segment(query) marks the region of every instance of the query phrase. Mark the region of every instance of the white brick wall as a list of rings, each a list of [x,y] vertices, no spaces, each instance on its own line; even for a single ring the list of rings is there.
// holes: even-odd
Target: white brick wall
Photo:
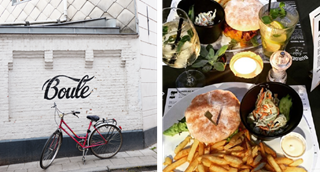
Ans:
[[[152,128],[156,126],[156,80],[154,79],[156,75],[155,64],[142,63],[142,60],[155,60],[156,53],[145,55],[139,52],[140,46],[146,43],[134,36],[125,36],[117,35],[113,36],[101,35],[63,36],[45,35],[3,35],[0,39],[0,87],[0,130],[4,133],[0,136],[0,140],[46,137],[52,133],[56,127],[54,120],[53,109],[50,108],[55,101],[62,111],[69,111],[74,110],[81,111],[79,119],[71,115],[64,118],[77,134],[81,134],[85,133],[89,122],[85,115],[92,114],[102,117],[116,118],[124,130],[135,130]],[[90,96],[85,99],[62,99],[44,100],[44,90],[41,89],[46,80],[50,79],[57,75],[65,75],[76,78],[82,78],[84,75],[95,76],[94,79],[86,83],[93,91]],[[68,79],[61,78],[60,87],[76,87],[77,83]],[[53,62],[53,66],[51,70],[46,63],[49,59],[44,59],[45,51],[50,54],[49,50],[52,50]],[[90,61],[86,62],[85,57],[86,52],[88,56],[86,60],[94,60],[90,69]],[[151,48],[156,46],[150,43]],[[93,51],[93,57],[89,57]],[[125,66],[121,66],[125,60]],[[12,66],[10,71],[8,65]]]
[[[143,124],[143,129],[146,130],[157,126],[157,93],[156,95],[157,89],[157,51],[156,46],[157,28],[157,1],[151,0],[136,0],[137,7],[139,23],[139,27],[140,51],[139,55],[141,56],[141,88],[142,102]],[[149,17],[149,36],[148,33],[148,26],[147,17]],[[147,13],[147,6],[148,8],[148,16]]]

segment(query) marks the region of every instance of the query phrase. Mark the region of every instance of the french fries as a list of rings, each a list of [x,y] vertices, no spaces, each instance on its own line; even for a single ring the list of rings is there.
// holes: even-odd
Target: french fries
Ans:
[[[170,172],[177,168],[178,167],[186,162],[187,162],[187,157],[184,157],[182,158],[177,161],[176,161],[173,163],[167,166],[163,169],[163,172]]]
[[[197,148],[199,144],[199,141],[196,139],[195,139],[193,144],[192,145],[188,156],[187,159],[188,162],[191,162],[193,158]]]
[[[272,157],[274,156],[268,155],[267,156],[267,160],[268,162],[273,168],[276,172],[282,172],[282,171],[279,166],[276,162],[274,158]]]
[[[190,134],[189,136],[188,136],[175,148],[174,153],[176,154],[181,150],[190,142],[191,138]]]
[[[262,142],[264,149],[267,154],[269,154],[274,158],[278,157],[277,156],[276,152],[268,146]]]
[[[295,167],[303,163],[303,158],[302,160],[301,158],[296,160],[290,164],[288,165],[291,167]]]
[[[166,157],[164,162],[163,165],[168,165],[172,164],[172,159],[170,157]]]
[[[294,162],[293,161],[293,160],[286,157],[280,157],[275,159],[278,165],[279,164],[283,164],[288,165]]]
[[[285,157],[277,157],[277,153],[269,146],[262,142],[256,144],[250,137],[247,130],[245,129],[240,131],[231,138],[229,142],[223,140],[212,144],[208,144],[200,142],[196,139],[192,139],[189,135],[175,148],[178,150],[176,154],[166,157],[163,164],[167,166],[162,170],[165,172],[171,172],[183,164],[187,165],[187,168],[183,171],[189,172],[193,171],[200,172],[222,172],[226,171],[233,172],[261,172],[265,171],[278,172],[307,172],[304,168],[298,166],[303,163],[303,159],[292,160],[292,159]]]

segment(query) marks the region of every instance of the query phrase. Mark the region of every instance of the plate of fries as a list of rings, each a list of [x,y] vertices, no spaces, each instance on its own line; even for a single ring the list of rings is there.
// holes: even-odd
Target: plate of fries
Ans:
[[[230,141],[224,140],[209,144],[203,143],[192,137],[189,132],[183,132],[172,137],[163,135],[163,172],[174,171],[197,171],[201,172],[212,171],[222,172],[226,171],[235,172],[267,171],[286,172],[300,172],[311,171],[313,166],[314,149],[310,132],[307,123],[304,118],[303,118],[298,126],[294,131],[303,135],[307,141],[306,150],[303,156],[298,159],[292,159],[285,157],[280,146],[280,138],[266,141],[258,140],[245,129],[243,125],[240,125],[238,133],[231,137]],[[188,95],[175,104],[163,117],[163,131],[165,130],[184,117],[184,112],[189,105],[193,98],[200,94],[216,89],[228,90],[234,93],[240,102],[243,96],[254,84],[240,83],[223,83],[221,84],[215,84],[200,89]]]

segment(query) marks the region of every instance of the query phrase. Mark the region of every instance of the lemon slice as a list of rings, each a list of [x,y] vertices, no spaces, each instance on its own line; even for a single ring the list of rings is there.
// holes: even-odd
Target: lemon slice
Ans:
[[[271,22],[270,25],[277,29],[284,29],[285,28],[283,24],[280,22],[275,20]]]
[[[267,51],[271,52],[275,52],[279,50],[280,50],[281,46],[280,44],[267,41],[263,41],[263,45]]]
[[[275,43],[280,43],[280,44],[285,42],[287,39],[287,38],[286,34],[281,34],[279,35],[272,35],[272,38],[268,41]]]

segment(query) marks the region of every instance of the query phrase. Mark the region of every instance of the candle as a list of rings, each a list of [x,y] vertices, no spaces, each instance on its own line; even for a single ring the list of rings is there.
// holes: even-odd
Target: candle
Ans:
[[[247,51],[249,52],[244,52],[238,53],[234,56],[232,58],[230,61],[230,67],[231,71],[236,75],[234,76],[245,78],[252,78],[256,76],[261,73],[263,66],[263,62],[260,56],[252,52]]]
[[[255,70],[257,66],[256,61],[248,57],[242,57],[235,61],[234,66],[235,71],[241,74],[249,74],[255,71]]]

